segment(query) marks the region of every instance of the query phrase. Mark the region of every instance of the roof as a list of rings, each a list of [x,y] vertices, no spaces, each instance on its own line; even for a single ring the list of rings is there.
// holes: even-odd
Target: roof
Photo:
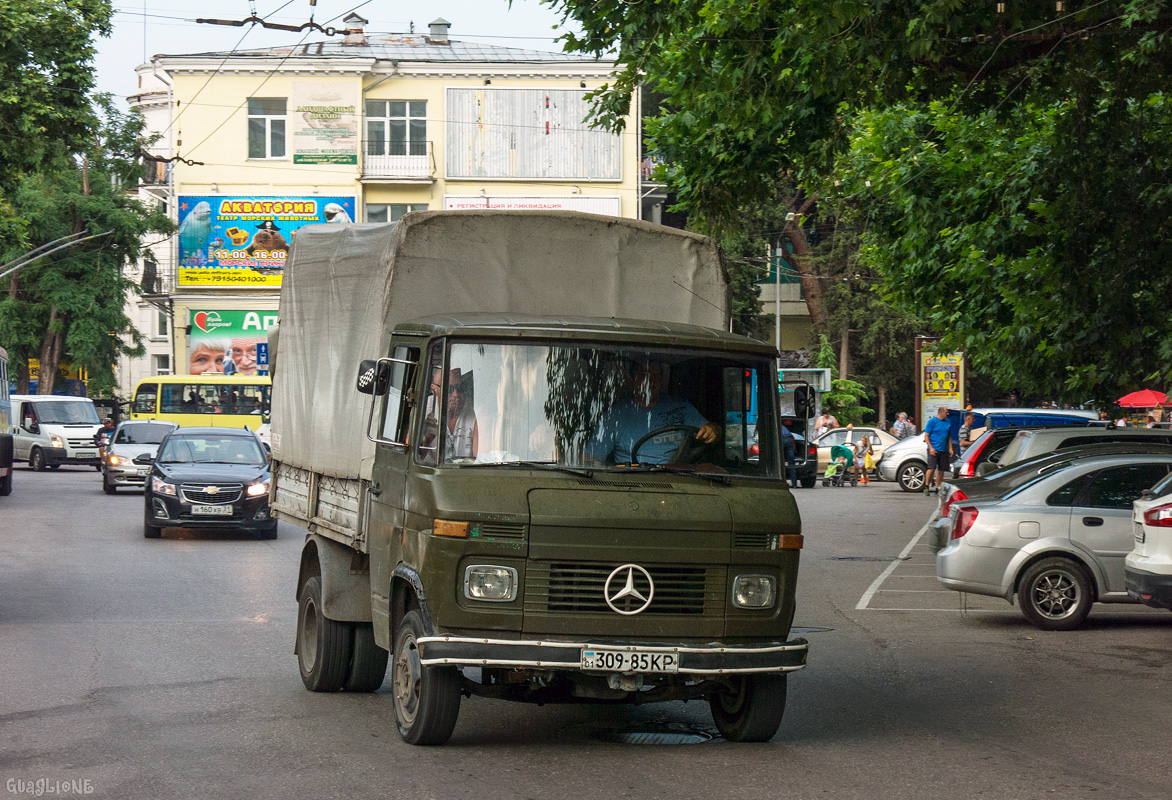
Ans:
[[[699,346],[742,349],[773,354],[772,346],[758,340],[720,330],[689,324],[629,319],[469,312],[453,315],[437,315],[420,318],[397,325],[396,331],[416,331],[430,335],[489,334],[506,333],[514,337],[525,331],[539,336],[547,333],[574,335],[578,338],[596,337],[606,340],[617,338],[654,339],[657,343],[668,346]]]
[[[386,34],[382,35],[366,35],[364,44],[345,44],[342,37],[290,47],[283,46],[251,50],[219,51],[185,54],[168,54],[176,57],[193,58],[240,59],[296,56],[300,58],[370,58],[397,62],[474,63],[610,63],[587,55],[524,49],[468,42],[451,39],[445,44],[432,43],[431,37],[421,34]]]

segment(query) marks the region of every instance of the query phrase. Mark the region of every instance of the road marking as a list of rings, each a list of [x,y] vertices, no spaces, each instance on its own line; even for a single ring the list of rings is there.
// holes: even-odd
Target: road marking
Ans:
[[[931,521],[928,521],[904,548],[896,559],[892,561],[876,580],[872,584],[864,594],[857,605],[855,610],[867,610],[869,603],[882,584],[910,553],[931,526]]]

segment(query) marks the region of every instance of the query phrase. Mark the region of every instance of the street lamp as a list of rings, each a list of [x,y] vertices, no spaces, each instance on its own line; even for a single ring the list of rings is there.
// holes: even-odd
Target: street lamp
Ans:
[[[780,270],[781,256],[777,254],[783,250],[784,232],[783,237],[779,238],[777,247],[774,254],[773,267],[775,272],[775,346],[779,353],[781,349],[780,312],[780,288],[781,284],[780,275]],[[786,215],[785,219],[787,226],[796,219],[796,214],[791,212]]]

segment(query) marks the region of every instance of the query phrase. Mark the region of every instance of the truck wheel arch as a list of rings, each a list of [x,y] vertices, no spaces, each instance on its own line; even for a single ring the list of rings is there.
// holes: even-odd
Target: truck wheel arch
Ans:
[[[368,562],[361,553],[317,534],[310,533],[307,537],[302,553],[297,587],[298,597],[307,579],[316,575],[322,579],[322,614],[329,619],[344,622],[368,622],[372,621],[371,608],[371,591]]]
[[[434,633],[434,625],[428,609],[427,601],[421,578],[414,569],[400,562],[393,571],[390,594],[390,631],[392,635],[397,631],[404,617],[409,611],[417,609],[420,613],[425,631],[429,635]]]

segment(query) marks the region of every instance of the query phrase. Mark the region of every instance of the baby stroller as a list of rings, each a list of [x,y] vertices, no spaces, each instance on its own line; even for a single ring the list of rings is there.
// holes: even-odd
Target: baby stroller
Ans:
[[[827,467],[822,482],[823,487],[835,486],[842,487],[849,474],[849,482],[852,487],[856,486],[858,482],[857,476],[851,470],[854,464],[854,454],[851,448],[841,445],[833,445],[830,451],[830,462]]]

